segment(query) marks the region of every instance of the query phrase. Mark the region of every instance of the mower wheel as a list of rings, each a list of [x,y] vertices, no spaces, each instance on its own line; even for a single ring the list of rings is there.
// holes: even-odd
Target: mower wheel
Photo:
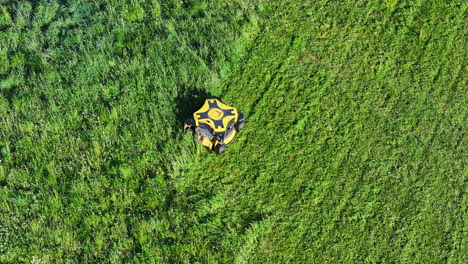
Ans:
[[[245,125],[245,121],[243,120],[239,120],[235,125],[236,132],[237,131],[239,131],[243,129]]]
[[[224,151],[226,147],[226,145],[221,143],[218,143],[215,147],[215,151],[217,154],[221,154],[223,151],[224,153]]]

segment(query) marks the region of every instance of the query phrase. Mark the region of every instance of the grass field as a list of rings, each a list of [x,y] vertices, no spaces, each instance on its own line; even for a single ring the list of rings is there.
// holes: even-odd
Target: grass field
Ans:
[[[349,1],[260,1],[248,0],[226,1],[103,1],[0,1],[0,263],[468,263],[468,216],[466,154],[467,92],[467,1]],[[247,114],[247,126],[221,156],[211,153],[182,133],[182,122],[209,96],[216,96]]]

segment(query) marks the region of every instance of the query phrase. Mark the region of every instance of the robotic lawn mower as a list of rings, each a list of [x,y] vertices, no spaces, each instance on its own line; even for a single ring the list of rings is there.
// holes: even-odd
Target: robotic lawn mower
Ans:
[[[193,118],[189,118],[184,124],[184,133],[190,130],[196,133],[201,144],[209,149],[214,151],[219,154],[225,150],[227,144],[231,143],[239,131],[243,128],[245,123],[243,114],[238,112],[236,108],[223,104],[220,100],[210,98],[205,100],[204,105],[197,111],[193,113]]]

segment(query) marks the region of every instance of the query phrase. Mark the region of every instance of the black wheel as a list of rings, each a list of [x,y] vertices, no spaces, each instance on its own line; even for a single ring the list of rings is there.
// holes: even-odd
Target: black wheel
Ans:
[[[194,131],[195,127],[195,122],[193,118],[191,118],[187,119],[184,123],[184,134],[186,134],[189,130]]]
[[[239,131],[243,129],[245,125],[245,121],[243,120],[239,120],[235,125],[236,132],[237,131]]]
[[[215,149],[214,149],[217,154],[221,154],[223,151],[224,153],[224,151],[226,147],[226,145],[222,143],[217,143],[219,144],[215,146]]]

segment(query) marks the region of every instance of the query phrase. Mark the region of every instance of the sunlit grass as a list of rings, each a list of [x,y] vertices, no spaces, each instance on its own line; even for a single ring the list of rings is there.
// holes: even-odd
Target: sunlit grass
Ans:
[[[349,263],[463,263],[467,252],[463,234],[466,220],[466,175],[464,171],[466,106],[466,4],[461,1],[434,2],[412,1],[129,1],[10,1],[0,5],[0,263]],[[182,136],[182,124],[207,96],[217,96],[247,115],[245,128],[221,156],[208,151],[189,135]]]

